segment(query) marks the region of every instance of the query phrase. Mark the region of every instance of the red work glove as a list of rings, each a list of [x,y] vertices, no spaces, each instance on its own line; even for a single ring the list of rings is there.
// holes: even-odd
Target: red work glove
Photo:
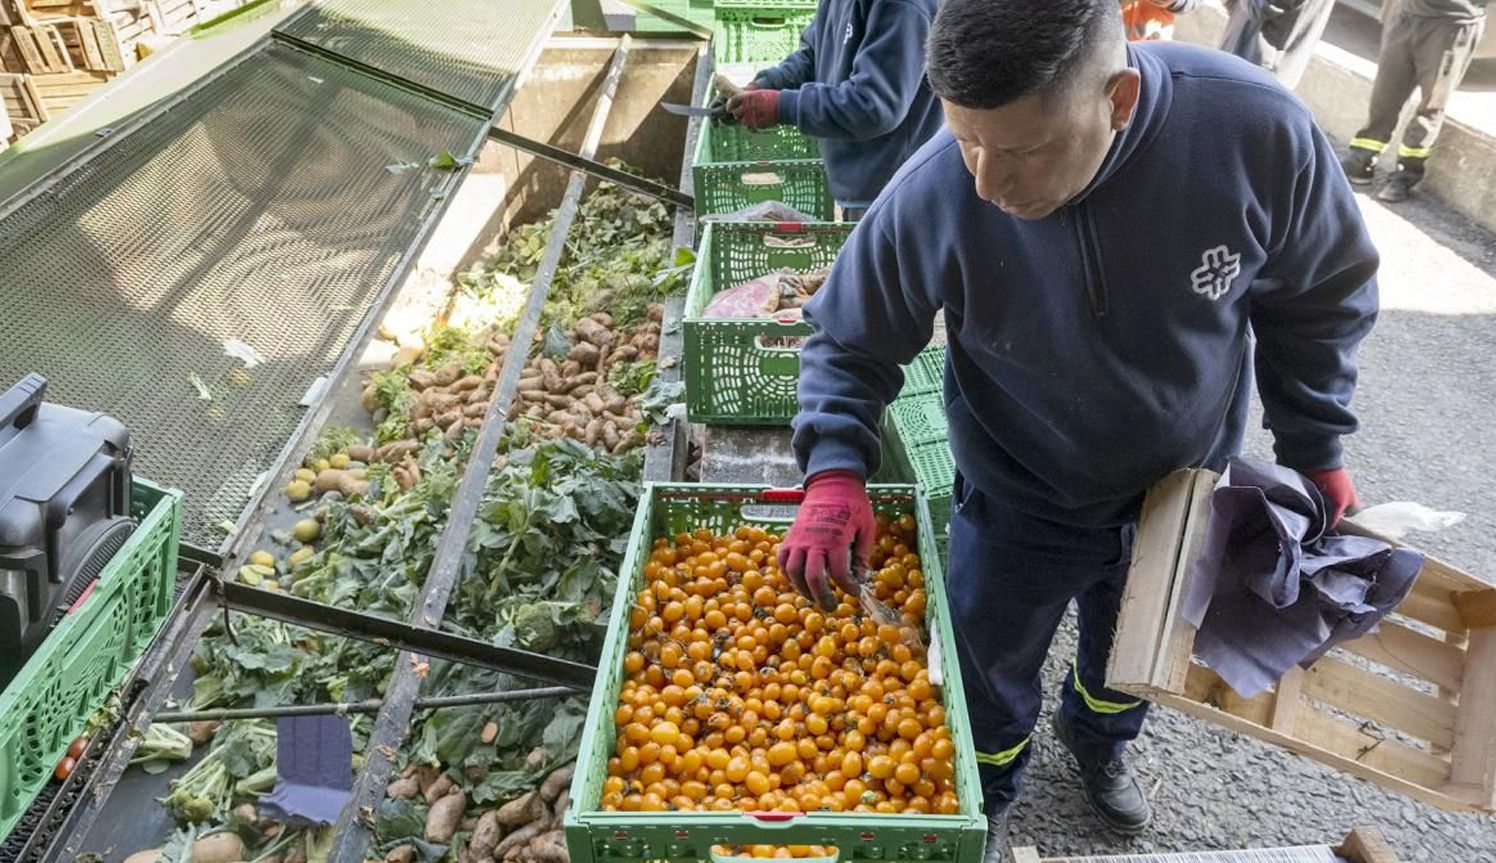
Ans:
[[[816,474],[807,481],[805,498],[793,523],[778,551],[778,564],[796,590],[830,611],[836,608],[838,601],[828,581],[828,575],[847,593],[855,595],[858,587],[853,568],[854,552],[858,569],[865,569],[876,542],[876,524],[864,481],[854,472],[847,470],[830,470]]]
[[[1306,471],[1305,475],[1323,492],[1331,509],[1331,516],[1328,527],[1332,529],[1336,526],[1346,512],[1359,509],[1361,505],[1353,483],[1347,471],[1343,468],[1335,468]]]
[[[768,89],[747,89],[728,100],[727,109],[737,120],[750,129],[760,129],[777,125],[779,121],[779,91]]]

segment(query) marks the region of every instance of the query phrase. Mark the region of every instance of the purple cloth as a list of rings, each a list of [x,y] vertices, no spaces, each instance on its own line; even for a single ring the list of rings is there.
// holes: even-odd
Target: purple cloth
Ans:
[[[1211,497],[1211,518],[1201,553],[1189,575],[1182,604],[1183,616],[1198,628],[1193,652],[1241,695],[1250,698],[1271,686],[1296,663],[1307,668],[1335,645],[1367,633],[1408,594],[1424,560],[1420,553],[1372,539],[1325,532],[1327,505],[1317,486],[1291,469],[1251,459],[1233,457]]]
[[[277,720],[277,779],[273,792],[260,802],[261,809],[268,817],[322,826],[334,824],[351,795],[352,781],[352,743],[350,726],[344,716],[330,715],[282,717]]]

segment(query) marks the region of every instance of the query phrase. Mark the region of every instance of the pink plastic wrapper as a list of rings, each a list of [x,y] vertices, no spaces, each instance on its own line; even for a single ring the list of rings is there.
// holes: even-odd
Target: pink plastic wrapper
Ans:
[[[703,317],[736,319],[769,317],[779,306],[779,273],[764,275],[718,293],[709,302],[703,312]]]

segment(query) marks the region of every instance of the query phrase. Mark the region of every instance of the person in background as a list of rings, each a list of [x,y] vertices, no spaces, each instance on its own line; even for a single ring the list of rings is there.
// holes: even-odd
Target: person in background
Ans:
[[[1424,176],[1426,164],[1443,123],[1448,100],[1461,83],[1483,34],[1486,17],[1486,0],[1390,0],[1383,14],[1383,32],[1367,123],[1350,142],[1350,153],[1342,164],[1352,184],[1369,185],[1376,179],[1378,157],[1387,149],[1403,107],[1416,88],[1420,94],[1416,110],[1405,131],[1398,152],[1397,168],[1376,195],[1382,202],[1403,202]]]
[[[849,221],[859,218],[901,164],[942,127],[940,105],[923,77],[925,42],[938,0],[823,0],[803,34],[800,48],[777,65],[759,72],[744,92],[729,99],[726,107],[735,119],[754,130],[786,123],[819,140],[831,191],[841,217]]]
[[[826,282],[803,310],[813,331],[802,347],[792,445],[806,478],[805,497],[776,558],[795,588],[827,609],[838,607],[833,584],[854,597],[877,532],[865,482],[879,469],[881,420],[903,383],[901,368],[931,341],[936,314],[944,311],[947,340],[944,401],[955,467],[946,582],[953,630],[988,821],[987,862],[1003,860],[1009,805],[1016,799],[1042,700],[1042,668],[1070,603],[1078,607],[1078,642],[1053,717],[1054,738],[1076,759],[1084,798],[1103,822],[1124,834],[1141,831],[1152,818],[1147,793],[1125,752],[1144,724],[1148,704],[1105,685],[1105,673],[1143,496],[1159,479],[1184,466],[1221,467],[1242,445],[1255,383],[1280,464],[1302,471],[1323,490],[1334,524],[1357,497],[1342,460],[1342,437],[1355,430],[1356,350],[1377,316],[1377,256],[1336,153],[1305,106],[1258,68],[1215,50],[1176,42],[1126,42],[1117,0],[943,0],[930,32],[926,74],[943,107],[947,126],[907,161],[850,235]]]
[[[1294,89],[1307,68],[1315,46],[1322,36],[1336,0],[1226,0],[1230,15],[1220,48],[1268,70],[1285,88]]]
[[[1122,0],[1122,11],[1124,27],[1128,41],[1169,40],[1173,38],[1173,28],[1176,15],[1191,11],[1200,4],[1200,0]]]

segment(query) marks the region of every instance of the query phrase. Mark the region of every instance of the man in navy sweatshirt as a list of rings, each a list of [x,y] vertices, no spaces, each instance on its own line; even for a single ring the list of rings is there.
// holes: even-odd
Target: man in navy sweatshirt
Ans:
[[[1140,831],[1152,817],[1148,802],[1124,755],[1140,728],[1148,705],[1104,686],[1104,674],[1143,492],[1173,470],[1191,466],[1219,468],[1241,445],[1254,373],[1279,462],[1310,475],[1339,515],[1356,501],[1342,462],[1341,437],[1354,431],[1355,350],[1376,319],[1376,255],[1336,155],[1304,106],[1259,69],[1226,54],[1177,43],[1125,43],[1116,0],[945,0],[930,30],[928,74],[949,126],[908,161],[858,225],[804,316],[816,329],[803,347],[793,445],[808,479],[805,501],[780,550],[780,564],[801,591],[824,604],[834,602],[830,581],[850,591],[876,531],[864,483],[879,465],[879,419],[902,385],[900,368],[930,341],[936,311],[944,309],[948,341],[945,399],[957,475],[947,578],[958,650],[989,820],[989,860],[1001,858],[1008,804],[1015,798],[1041,702],[1040,672],[1056,629],[1072,599],[1079,606],[1079,647],[1061,694],[1053,731],[1077,760],[1085,796],[1100,818],[1121,831]]]
[[[809,136],[819,138],[833,198],[846,219],[853,220],[864,212],[902,163],[942,127],[941,107],[924,79],[924,46],[938,0],[823,0],[803,35],[801,48],[777,65],[759,72],[748,90],[728,101],[728,110],[747,127],[758,130],[782,123],[793,125]]]

